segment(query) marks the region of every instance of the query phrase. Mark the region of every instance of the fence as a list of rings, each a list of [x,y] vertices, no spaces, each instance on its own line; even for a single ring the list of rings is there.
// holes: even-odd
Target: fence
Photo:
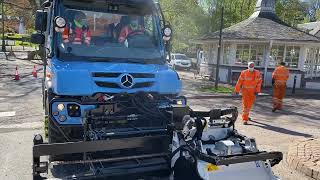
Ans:
[[[8,59],[7,56],[15,56],[15,52],[22,52],[27,53],[27,58],[25,59],[40,59],[40,55],[39,46],[32,44],[30,40],[31,40],[30,36],[16,37],[15,37],[16,35],[6,36],[4,36],[4,39],[6,50],[9,54],[5,53],[7,59]],[[0,46],[2,46],[2,39],[0,39]]]

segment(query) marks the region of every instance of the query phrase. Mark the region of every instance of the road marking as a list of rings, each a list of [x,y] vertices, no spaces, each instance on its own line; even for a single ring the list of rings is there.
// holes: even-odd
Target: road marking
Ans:
[[[0,112],[0,117],[11,117],[16,115],[16,112],[14,111],[10,111],[8,112]]]
[[[43,122],[28,122],[30,123],[14,124],[4,125],[0,125],[0,130],[3,129],[12,129],[17,128],[32,129],[36,129],[41,128],[45,125],[44,124]]]

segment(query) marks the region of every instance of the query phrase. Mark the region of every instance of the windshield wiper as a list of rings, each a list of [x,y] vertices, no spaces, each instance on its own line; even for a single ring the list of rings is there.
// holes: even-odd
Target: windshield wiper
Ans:
[[[96,62],[114,62],[114,59],[113,58],[105,57],[83,57],[86,58],[91,61]]]
[[[149,59],[130,58],[122,58],[100,57],[89,57],[87,58],[91,61],[102,62],[108,62],[123,63],[127,63],[144,64],[160,64],[161,62],[161,58]]]
[[[161,64],[162,60],[161,62],[161,58],[147,59],[129,59],[131,58],[127,59],[127,62],[130,63],[135,63],[150,64]]]

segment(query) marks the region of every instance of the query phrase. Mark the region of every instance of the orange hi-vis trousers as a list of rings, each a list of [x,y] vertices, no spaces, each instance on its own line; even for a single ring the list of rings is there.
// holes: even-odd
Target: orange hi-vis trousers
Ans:
[[[256,99],[255,92],[255,91],[248,89],[243,89],[242,92],[242,109],[243,107],[242,117],[243,121],[248,121],[249,119],[250,110],[251,110]]]
[[[280,83],[276,81],[273,89],[273,108],[276,109],[280,110],[282,109],[283,99],[285,97],[286,89],[286,84]]]
[[[289,77],[289,70],[284,66],[280,66],[276,68],[272,75],[272,79],[274,80],[273,91],[273,109],[277,109],[280,110],[282,109],[282,105],[283,99],[285,95],[286,89],[286,83]]]

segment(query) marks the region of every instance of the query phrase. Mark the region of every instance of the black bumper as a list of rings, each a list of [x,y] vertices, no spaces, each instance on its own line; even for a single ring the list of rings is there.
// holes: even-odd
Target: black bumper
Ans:
[[[139,152],[138,154],[124,155],[120,157],[115,157],[99,159],[92,159],[88,158],[78,161],[70,161],[58,162],[67,165],[83,164],[108,163],[118,164],[111,166],[106,166],[106,168],[99,168],[99,173],[96,172],[90,173],[85,172],[76,174],[77,179],[85,179],[99,177],[121,176],[130,174],[135,175],[144,174],[142,175],[159,173],[158,177],[162,173],[169,173],[170,168],[169,153],[168,149],[171,138],[167,135],[156,135],[154,136],[136,137],[117,139],[94,141],[86,141],[50,144],[34,139],[33,154],[33,174],[34,178],[39,178],[41,173],[48,173],[48,166],[49,162],[41,162],[40,159],[41,156],[61,155],[66,154],[81,153],[86,154],[92,152],[126,150],[149,147],[154,149],[152,152],[144,153]],[[126,163],[129,162],[133,162],[136,161],[140,163]]]

